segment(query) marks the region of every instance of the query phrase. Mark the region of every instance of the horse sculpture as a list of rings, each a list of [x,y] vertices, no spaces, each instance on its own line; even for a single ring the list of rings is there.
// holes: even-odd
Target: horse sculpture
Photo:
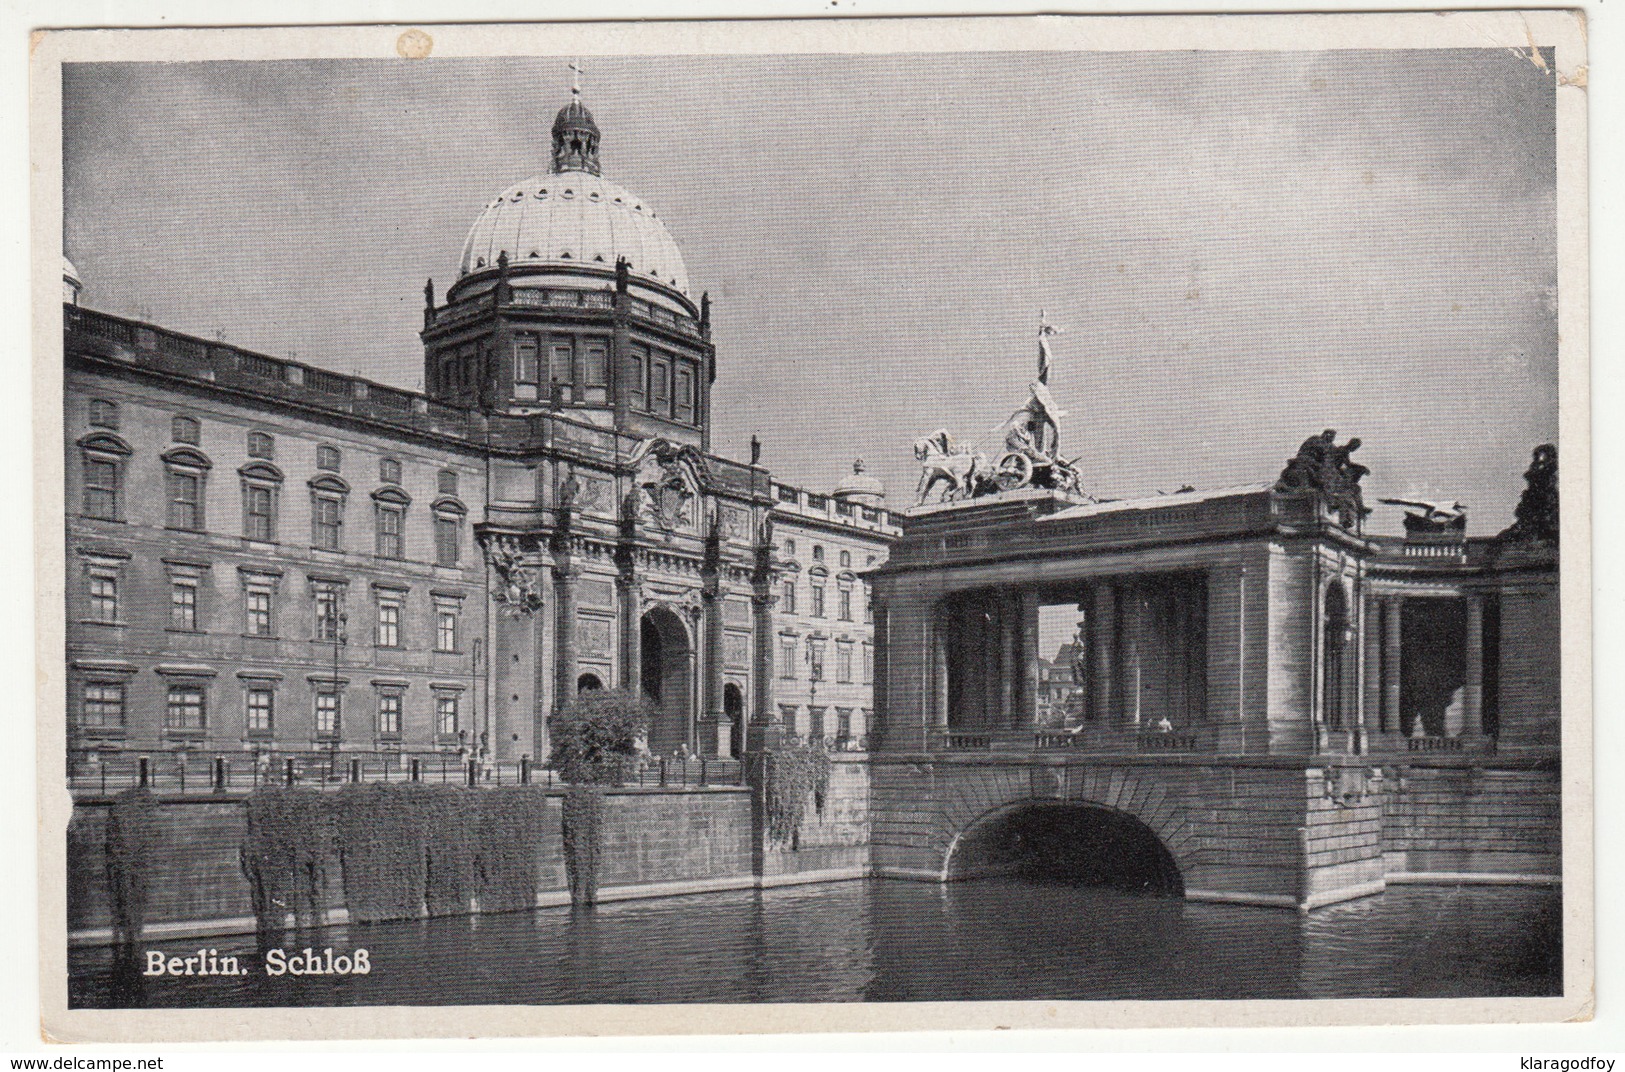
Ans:
[[[946,482],[947,486],[943,491],[939,501],[945,502],[968,498],[974,494],[980,480],[987,479],[988,463],[986,456],[956,445],[950,433],[944,429],[939,429],[929,435],[918,439],[914,445],[914,452],[923,469],[917,491],[918,503],[925,503],[938,482]]]

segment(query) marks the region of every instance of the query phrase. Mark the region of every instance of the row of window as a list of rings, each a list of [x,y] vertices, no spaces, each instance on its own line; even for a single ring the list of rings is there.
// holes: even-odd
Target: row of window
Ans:
[[[119,409],[117,403],[103,399],[93,399],[89,406],[89,423],[91,427],[114,431],[119,430]],[[198,446],[201,441],[201,425],[198,419],[187,415],[176,415],[171,418],[171,439],[176,444]],[[275,436],[263,431],[252,430],[247,433],[246,450],[250,458],[271,461],[275,459]],[[321,443],[317,448],[316,466],[319,470],[337,473],[342,471],[342,453],[338,447]],[[397,485],[402,484],[402,464],[399,459],[385,456],[379,460],[379,481],[386,484]],[[453,496],[458,495],[458,475],[455,470],[441,469],[437,476],[437,490],[440,495]]]
[[[280,583],[279,575],[242,570],[243,635],[258,637],[275,637],[275,603]],[[311,578],[310,583],[313,640],[347,644],[346,582]],[[171,573],[167,623],[171,630],[199,632],[200,570],[196,567],[179,567]],[[406,648],[405,621],[406,593],[404,589],[375,587],[372,641],[379,648]],[[87,579],[90,621],[122,625],[118,569],[111,566],[92,566]],[[436,592],[431,595],[434,651],[457,654],[463,597]]]
[[[510,371],[515,399],[604,404],[609,400],[610,341],[606,338],[516,332],[511,340]],[[687,424],[696,424],[700,406],[700,365],[691,359],[636,344],[630,346],[624,371],[628,402],[633,409]],[[480,343],[471,341],[439,353],[436,370],[440,392],[455,393],[476,389],[480,376]]]
[[[183,736],[204,735],[211,729],[208,690],[203,682],[186,682],[169,685],[165,698],[163,729],[168,733]],[[78,724],[82,730],[117,731],[125,728],[127,721],[126,684],[115,680],[89,680],[83,684]],[[277,713],[277,690],[269,684],[255,683],[243,688],[243,737],[250,739],[266,739],[274,737]],[[318,686],[312,697],[313,729],[318,740],[339,740],[343,734],[343,692],[334,686]],[[406,687],[401,685],[375,685],[373,729],[377,738],[400,738]],[[432,687],[435,734],[442,737],[456,736],[460,730],[461,692],[448,687]]]
[[[827,707],[809,705],[805,722],[806,735],[810,738],[821,738],[833,736],[838,740],[846,740],[852,738],[854,709],[840,707],[834,708],[835,716],[832,726],[829,720]],[[780,704],[779,708],[782,722],[791,732],[800,733],[803,727],[803,721],[799,716],[800,709],[797,705]],[[870,722],[870,711],[863,708],[862,713],[865,726]]]
[[[839,550],[838,563],[840,569],[847,570],[852,568],[853,558],[851,550]],[[797,553],[797,542],[793,539],[785,539],[782,546],[783,556],[787,559],[794,559]],[[822,545],[814,544],[811,548],[812,562],[822,564],[825,560],[825,549]],[[877,555],[869,553],[866,557],[866,567],[873,567],[877,560]]]
[[[798,666],[806,664],[809,681],[826,681],[825,667],[826,639],[808,636],[803,643],[793,636],[780,636],[779,676],[784,679],[796,679],[799,675]],[[835,643],[836,659],[836,682],[853,683],[853,650],[856,644],[852,641],[838,639]],[[864,641],[861,645],[862,671],[861,684],[873,684],[873,644]]]
[[[813,617],[827,617],[826,587],[819,578],[813,577],[808,579],[811,599],[808,614]],[[853,589],[850,581],[842,580],[837,590],[837,619],[843,621],[853,621]],[[798,614],[798,585],[794,579],[788,579],[783,582],[781,590],[781,609],[784,614]],[[865,585],[864,622],[872,622],[872,610]]]
[[[83,441],[83,516],[112,521],[123,521],[125,471],[131,452],[113,436],[92,436]],[[166,496],[165,526],[173,530],[206,532],[206,484],[211,464],[205,455],[187,448],[177,448],[163,455]],[[257,460],[239,469],[242,500],[242,536],[258,542],[275,543],[279,536],[279,509],[284,479],[280,470],[267,462]],[[332,551],[346,551],[345,526],[350,487],[337,476],[324,474],[309,481],[312,547]],[[372,494],[374,509],[374,552],[378,557],[399,560],[407,558],[407,514],[412,499],[394,483],[387,483]],[[430,506],[435,564],[453,568],[459,564],[462,523],[467,511],[455,498],[441,497]],[[384,458],[395,481],[399,480],[399,462]],[[440,486],[455,488],[455,473],[448,470]]]

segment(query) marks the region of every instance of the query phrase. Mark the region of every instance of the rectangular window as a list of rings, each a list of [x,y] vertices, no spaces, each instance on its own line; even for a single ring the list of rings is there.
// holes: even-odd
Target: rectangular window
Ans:
[[[560,397],[567,401],[570,396],[567,390],[573,379],[573,347],[570,339],[555,339],[550,342],[549,351],[549,383],[560,386],[566,389]]]
[[[339,589],[332,585],[321,585],[314,589],[315,628],[315,640],[335,642],[341,640],[340,627]]]
[[[864,643],[862,647],[862,684],[872,684],[874,675],[874,650],[872,644]]]
[[[382,458],[380,462],[380,482],[397,485],[401,484],[402,468],[399,460],[392,458]]]
[[[328,471],[339,472],[341,464],[341,454],[338,448],[327,445],[319,445],[317,451],[317,468]]]
[[[272,636],[272,594],[270,588],[257,586],[246,589],[245,596],[245,632],[252,636]]]
[[[693,365],[688,362],[679,362],[676,367],[674,416],[676,420],[686,423],[693,423],[695,418],[695,395],[696,379]]]
[[[196,582],[190,579],[173,579],[171,585],[170,627],[178,630],[195,631],[197,627],[197,591]]]
[[[815,584],[812,588],[811,614],[816,617],[824,617],[826,612],[825,597],[825,591],[824,586]]]
[[[848,642],[837,642],[837,681],[843,683],[850,683],[852,679],[852,645]]]
[[[836,708],[837,717],[836,736],[838,740],[844,742],[851,739],[852,733],[852,709],[844,708]]]
[[[516,383],[533,385],[538,383],[540,349],[537,337],[529,333],[521,333],[515,336],[513,353],[514,365],[514,379]]]
[[[165,720],[165,729],[183,731],[202,731],[205,725],[205,701],[203,688],[198,685],[175,685],[168,689]]]
[[[781,721],[787,733],[796,733],[798,729],[798,707],[794,705],[788,705],[780,704],[779,708]]]
[[[781,603],[783,613],[790,614],[796,614],[796,585],[794,581],[787,581],[783,584]]]
[[[458,616],[455,610],[445,607],[439,607],[436,613],[436,650],[440,652],[455,652],[457,648]]]
[[[80,726],[96,728],[117,728],[124,726],[125,698],[124,684],[116,682],[89,682],[84,685],[80,721]]]
[[[342,544],[342,500],[336,496],[318,495],[313,499],[314,515],[314,541],[317,548],[336,551],[340,549]]]
[[[647,385],[648,350],[640,346],[633,346],[630,350],[628,369],[628,395],[630,407],[639,410],[647,409]]]
[[[607,346],[603,341],[585,341],[580,350],[579,382],[587,388],[607,386]]]
[[[393,599],[380,601],[378,605],[377,647],[396,648],[401,646],[400,635],[400,622],[401,604]]]
[[[863,594],[864,624],[873,624],[873,601],[872,592],[868,584],[863,584]]]
[[[117,580],[113,577],[104,575],[95,575],[89,578],[89,588],[91,616],[95,621],[114,622],[118,620]]]
[[[402,695],[397,692],[383,692],[379,694],[378,705],[377,732],[381,737],[399,737],[401,730]]]
[[[825,681],[824,667],[825,643],[822,639],[807,638],[807,648],[810,671],[809,676],[812,681]]]
[[[796,670],[798,646],[795,638],[781,638],[780,645],[780,677],[786,679],[793,679],[797,676]]]
[[[245,694],[245,728],[248,736],[269,737],[273,731],[274,707],[274,691],[268,688],[249,688]]]
[[[340,696],[337,692],[329,691],[317,692],[315,699],[315,734],[320,739],[336,739],[340,736],[341,718]]]
[[[661,416],[670,416],[671,396],[671,370],[669,358],[664,355],[657,354],[652,357],[650,375],[650,411]]]
[[[458,475],[456,471],[448,469],[438,471],[437,480],[437,489],[439,494],[443,495],[454,496],[458,494]]]
[[[808,736],[809,740],[822,739],[825,735],[825,717],[826,709],[822,707],[809,707],[809,725]]]
[[[849,588],[843,587],[839,590],[838,599],[838,614],[841,621],[852,621],[852,592]]]
[[[402,535],[404,515],[404,509],[390,505],[379,505],[377,515],[376,552],[379,557],[390,559],[401,559],[403,555],[403,539]]]
[[[248,432],[247,443],[247,452],[250,457],[268,460],[274,459],[274,439],[270,434],[257,431]]]
[[[438,516],[435,520],[435,533],[436,561],[439,566],[454,567],[458,565],[459,541],[459,521],[454,517]]]
[[[109,459],[86,457],[84,464],[84,512],[87,517],[108,520],[118,520],[119,467],[117,463]]]
[[[275,536],[274,511],[274,493],[272,488],[264,485],[244,484],[245,512],[245,537],[251,540],[273,543]]]
[[[169,501],[167,519],[168,528],[199,532],[202,528],[202,478],[200,474],[191,471],[171,469],[168,474]]]
[[[174,442],[193,445],[198,445],[200,441],[200,424],[196,419],[186,416],[174,416],[172,420],[172,438]]]
[[[438,694],[436,698],[436,733],[441,736],[455,736],[458,731],[458,697],[450,694]]]

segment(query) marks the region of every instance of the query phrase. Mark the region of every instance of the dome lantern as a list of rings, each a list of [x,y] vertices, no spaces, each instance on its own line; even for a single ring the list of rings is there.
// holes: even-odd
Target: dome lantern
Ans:
[[[581,102],[579,77],[582,67],[576,60],[569,65],[573,75],[571,98],[558,112],[552,127],[552,157],[551,172],[557,174],[572,171],[582,171],[596,176],[601,174],[598,152],[600,132],[590,112]]]

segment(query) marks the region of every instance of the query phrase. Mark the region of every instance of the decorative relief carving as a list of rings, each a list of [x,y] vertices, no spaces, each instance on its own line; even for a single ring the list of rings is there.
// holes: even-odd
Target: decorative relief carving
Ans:
[[[578,616],[577,633],[578,652],[581,657],[608,659],[612,652],[612,624],[610,620],[601,617],[582,614]]]
[[[748,626],[750,622],[750,609],[748,603],[742,599],[726,598],[723,604],[723,615],[725,622],[731,625],[743,625]]]
[[[749,634],[729,632],[724,635],[724,663],[730,666],[746,667],[750,665],[750,655]]]
[[[630,460],[635,468],[634,512],[639,520],[651,522],[668,534],[681,530],[693,530],[696,523],[696,503],[700,488],[693,456],[699,454],[694,449],[657,438],[641,442]]]
[[[493,599],[512,613],[528,615],[544,606],[540,569],[537,563],[526,561],[520,538],[511,536],[493,536],[487,540],[487,556],[499,582],[493,592]]]

